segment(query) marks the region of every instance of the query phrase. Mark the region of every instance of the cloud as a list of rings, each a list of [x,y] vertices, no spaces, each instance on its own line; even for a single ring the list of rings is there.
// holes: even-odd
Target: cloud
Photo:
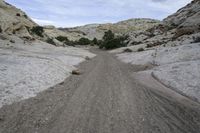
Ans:
[[[45,20],[33,18],[31,19],[37,23],[41,24],[42,25],[51,25],[56,24],[52,21],[48,20]]]
[[[165,0],[151,0],[154,2],[163,2],[167,0]]]
[[[68,27],[87,24],[90,23],[98,23],[115,22],[126,19],[133,18],[152,18],[161,20],[171,14],[175,12],[180,8],[184,6],[192,0],[148,0],[143,1],[139,0],[91,0],[60,0],[53,1],[45,0],[6,0],[10,3],[25,11],[32,18],[37,22],[42,25],[47,24],[53,24],[59,27]]]

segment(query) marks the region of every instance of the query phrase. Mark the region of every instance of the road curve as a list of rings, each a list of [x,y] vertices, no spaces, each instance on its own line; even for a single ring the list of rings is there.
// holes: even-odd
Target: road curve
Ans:
[[[0,109],[0,133],[200,133],[200,105],[187,98],[183,101],[179,101],[174,97],[157,90],[146,87],[135,80],[133,73],[134,67],[120,62],[112,55],[104,51],[100,51],[96,50],[97,57],[81,64],[79,68],[82,73],[83,74],[78,76],[74,75],[66,79],[66,81],[41,93],[36,97],[32,98],[4,107]]]

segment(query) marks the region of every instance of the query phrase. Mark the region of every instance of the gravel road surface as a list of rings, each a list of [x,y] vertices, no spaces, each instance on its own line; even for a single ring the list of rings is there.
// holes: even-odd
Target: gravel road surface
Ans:
[[[123,63],[118,60],[112,55],[104,51],[93,50],[97,55],[96,57],[83,63],[78,67],[82,74],[80,75],[72,75],[63,82],[41,93],[37,96],[11,105],[5,106],[0,109],[0,133],[200,133],[200,104],[193,101],[175,92],[171,95],[165,91],[159,91],[159,88],[155,88],[147,87],[136,80],[133,73],[135,70],[139,70],[139,68]],[[177,100],[177,97],[182,97],[183,100]]]

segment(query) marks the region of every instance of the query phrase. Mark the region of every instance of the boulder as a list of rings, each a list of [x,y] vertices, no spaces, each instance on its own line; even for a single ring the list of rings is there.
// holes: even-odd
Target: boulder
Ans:
[[[78,70],[73,70],[72,73],[74,75],[80,75],[82,73]]]

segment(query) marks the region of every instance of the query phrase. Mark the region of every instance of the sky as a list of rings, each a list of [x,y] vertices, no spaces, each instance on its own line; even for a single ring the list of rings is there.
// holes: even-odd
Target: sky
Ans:
[[[57,27],[72,27],[77,26],[94,23],[112,23],[132,18],[150,18],[162,20],[190,2],[193,0],[134,0],[7,0],[5,1],[21,9],[27,13],[35,22],[41,25],[53,25]]]

